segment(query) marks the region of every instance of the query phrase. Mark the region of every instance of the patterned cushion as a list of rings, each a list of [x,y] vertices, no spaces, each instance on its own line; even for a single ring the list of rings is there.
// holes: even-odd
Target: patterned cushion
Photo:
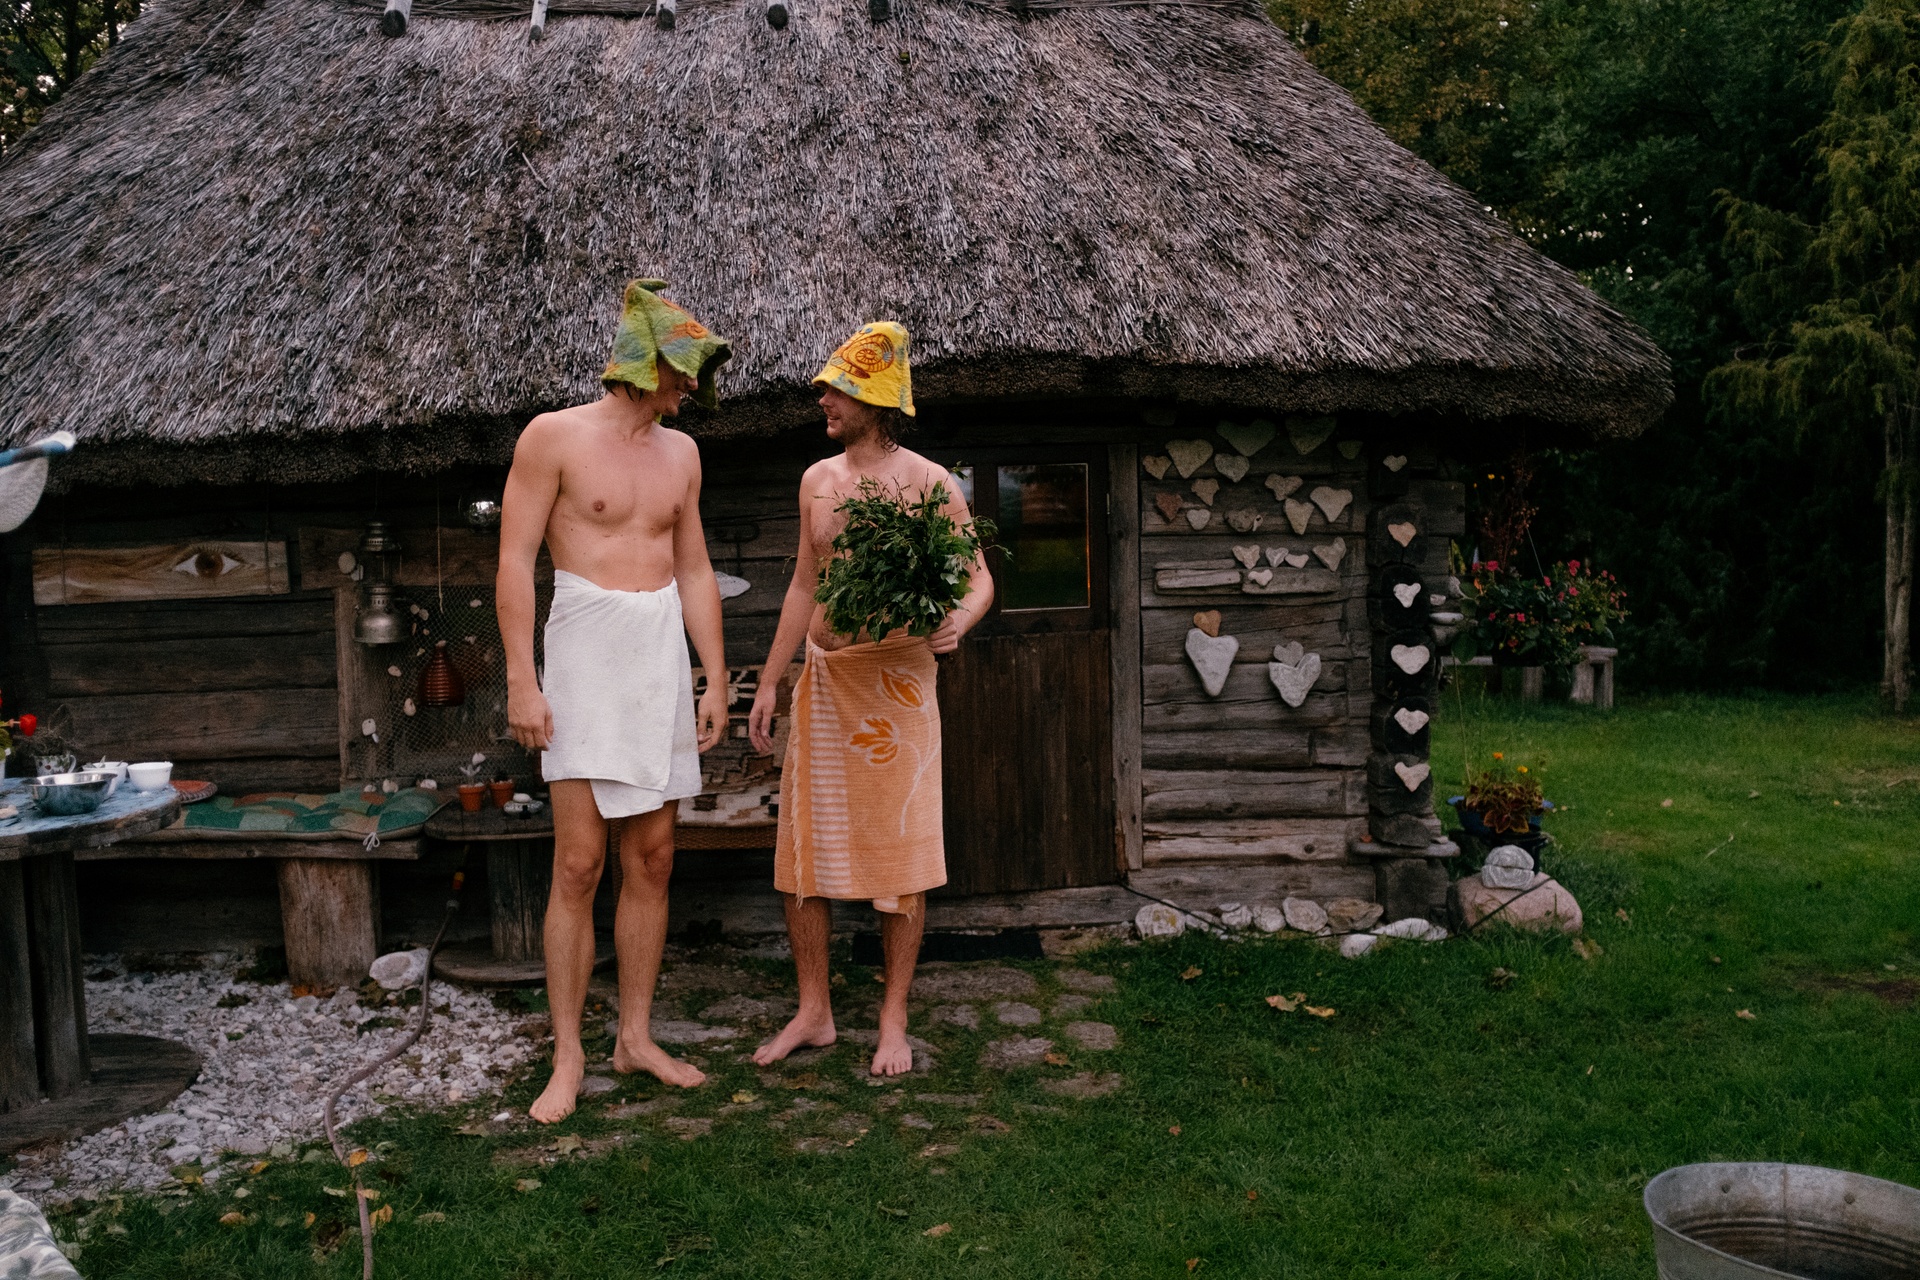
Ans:
[[[394,793],[345,791],[328,794],[284,792],[261,792],[237,796],[219,796],[187,807],[170,831],[190,831],[207,836],[302,838],[350,837],[363,839],[373,833],[386,840],[416,834],[448,798],[435,791],[410,788]]]

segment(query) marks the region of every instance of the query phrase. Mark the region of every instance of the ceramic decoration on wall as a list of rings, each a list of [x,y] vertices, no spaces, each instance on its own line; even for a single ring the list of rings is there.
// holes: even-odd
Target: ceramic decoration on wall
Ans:
[[[1431,768],[1430,763],[1422,761],[1417,763],[1396,762],[1393,767],[1408,792],[1417,792],[1430,776]]]
[[[1357,459],[1362,449],[1362,442],[1358,440],[1343,440],[1336,443],[1336,449],[1342,457],[1350,461]]]
[[[1382,464],[1388,472],[1397,473],[1405,467],[1409,460],[1405,455],[1387,455],[1382,458]]]
[[[745,594],[752,586],[749,580],[723,572],[716,572],[715,576],[719,591],[722,601]]]
[[[1390,537],[1403,548],[1408,547],[1418,531],[1416,525],[1410,521],[1390,523],[1387,527]]]
[[[1217,471],[1229,481],[1236,483],[1242,480],[1247,474],[1251,464],[1248,458],[1235,454],[1222,454],[1215,454],[1214,463]]]
[[[1431,657],[1429,646],[1396,644],[1390,649],[1390,656],[1395,666],[1408,676],[1415,675],[1425,668]]]
[[[1257,531],[1262,523],[1261,513],[1244,509],[1236,509],[1226,513],[1227,523],[1235,532],[1245,534]]]
[[[1295,552],[1284,546],[1266,547],[1264,553],[1268,564],[1273,567],[1278,567],[1283,564],[1292,568],[1304,568],[1308,561],[1308,555],[1304,552]]]
[[[1181,478],[1188,479],[1213,456],[1215,451],[1212,444],[1202,439],[1168,441],[1166,451]]]
[[[1239,640],[1229,635],[1219,635],[1221,616],[1218,610],[1206,610],[1194,615],[1194,625],[1186,636],[1185,649],[1209,697],[1217,697],[1223,689],[1239,647]]]
[[[1156,480],[1163,479],[1172,464],[1170,458],[1165,455],[1147,455],[1142,458],[1142,467]]]
[[[1347,551],[1346,542],[1342,539],[1336,539],[1329,543],[1317,545],[1312,548],[1313,553],[1329,570],[1337,573]]]
[[[1154,505],[1166,522],[1170,524],[1180,518],[1180,513],[1185,505],[1184,501],[1178,494],[1162,491],[1154,496]]]
[[[1261,555],[1261,548],[1257,545],[1236,545],[1231,548],[1233,556],[1247,569],[1257,568]]]
[[[1196,531],[1203,529],[1210,523],[1212,512],[1208,507],[1196,507],[1186,509],[1185,515],[1188,523]]]
[[[1320,508],[1329,524],[1336,521],[1352,501],[1353,495],[1351,490],[1342,488],[1338,489],[1323,485],[1315,488],[1309,495],[1314,504]]]
[[[1284,508],[1287,519],[1296,534],[1304,535],[1311,520],[1314,509],[1312,503],[1299,501],[1289,498],[1284,501]]]
[[[1283,701],[1290,707],[1297,708],[1303,704],[1321,672],[1321,657],[1316,653],[1307,653],[1298,641],[1274,646],[1272,661],[1268,665],[1270,679]]]
[[[1244,425],[1223,421],[1217,427],[1217,432],[1241,454],[1250,458],[1272,441],[1277,431],[1273,423],[1264,419],[1256,419]]]
[[[1210,478],[1202,478],[1192,482],[1191,489],[1207,506],[1212,506],[1219,491],[1220,485],[1218,480]]]
[[[1274,473],[1268,475],[1263,483],[1272,491],[1276,500],[1285,500],[1304,483],[1303,477]]]
[[[1336,427],[1336,421],[1332,416],[1307,417],[1296,415],[1288,418],[1286,424],[1290,440],[1299,454],[1306,455],[1315,451],[1331,437]]]

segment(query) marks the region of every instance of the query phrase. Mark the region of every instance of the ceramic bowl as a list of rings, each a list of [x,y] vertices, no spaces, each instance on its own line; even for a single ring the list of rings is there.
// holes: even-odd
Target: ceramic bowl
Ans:
[[[42,813],[53,816],[69,816],[92,812],[104,801],[117,778],[115,774],[106,772],[80,772],[37,776],[32,781],[30,787],[33,799]]]
[[[128,775],[132,786],[138,791],[147,792],[159,791],[169,785],[173,766],[171,762],[142,762],[128,765]]]
[[[109,797],[115,793],[120,785],[128,780],[128,763],[123,761],[97,761],[82,766],[83,770],[89,772],[108,772],[114,774],[114,781],[108,792]]]

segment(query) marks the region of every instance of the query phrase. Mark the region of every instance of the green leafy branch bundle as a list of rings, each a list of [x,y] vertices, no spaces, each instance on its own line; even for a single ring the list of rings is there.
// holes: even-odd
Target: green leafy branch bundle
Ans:
[[[990,521],[975,520],[965,529],[943,510],[949,496],[945,483],[937,483],[916,502],[868,478],[834,510],[846,516],[845,527],[832,543],[835,555],[825,568],[814,599],[825,606],[828,625],[838,634],[879,639],[900,628],[917,637],[930,634],[967,593],[967,570],[996,532]]]

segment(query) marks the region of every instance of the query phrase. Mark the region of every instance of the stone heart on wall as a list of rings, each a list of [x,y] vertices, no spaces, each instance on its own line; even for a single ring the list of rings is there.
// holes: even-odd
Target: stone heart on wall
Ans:
[[[1287,549],[1283,546],[1265,548],[1265,557],[1269,565],[1277,567],[1282,563],[1287,554]]]
[[[1391,659],[1397,667],[1409,676],[1416,674],[1426,666],[1431,656],[1428,645],[1394,645],[1390,652]]]
[[[1220,484],[1218,480],[1210,478],[1202,478],[1192,482],[1191,489],[1207,506],[1212,506],[1220,488]]]
[[[1250,461],[1246,457],[1235,454],[1222,454],[1215,455],[1214,463],[1217,471],[1231,482],[1238,482],[1246,476],[1250,467]]]
[[[1343,440],[1336,443],[1336,449],[1342,457],[1350,461],[1356,459],[1359,455],[1363,446],[1361,440]]]
[[[1392,587],[1392,593],[1402,608],[1411,608],[1421,592],[1421,583],[1415,582],[1397,584]]]
[[[1264,483],[1273,493],[1276,500],[1284,500],[1304,483],[1303,477],[1282,475],[1276,473],[1268,475]]]
[[[1258,586],[1265,587],[1271,583],[1273,576],[1273,571],[1268,568],[1249,569],[1246,579]]]
[[[1177,519],[1185,504],[1183,499],[1177,494],[1162,491],[1154,496],[1154,504],[1166,521],[1170,524]]]
[[[1203,631],[1210,637],[1217,637],[1222,623],[1222,613],[1216,609],[1196,612],[1192,617],[1192,621],[1195,627]]]
[[[1274,439],[1276,429],[1273,423],[1264,419],[1257,419],[1245,425],[1222,421],[1216,428],[1219,434],[1241,454],[1250,458]]]
[[[1238,640],[1231,636],[1210,635],[1198,626],[1188,632],[1185,644],[1186,651],[1209,697],[1218,696],[1224,686],[1239,646]]]
[[[1296,534],[1304,535],[1315,509],[1311,503],[1298,501],[1290,498],[1284,501],[1284,509],[1288,520]]]
[[[1403,469],[1409,462],[1406,455],[1388,455],[1382,458],[1382,464],[1389,472],[1396,473]]]
[[[1337,572],[1347,550],[1346,542],[1342,539],[1337,539],[1331,542],[1313,547],[1313,554],[1322,561],[1330,571]]]
[[[1424,761],[1419,763],[1395,762],[1394,770],[1407,790],[1411,792],[1417,791],[1430,775],[1431,767],[1429,763]]]
[[[1321,672],[1321,657],[1316,653],[1301,653],[1301,647],[1297,642],[1290,645],[1276,646],[1273,661],[1268,664],[1269,678],[1287,706],[1298,708],[1303,704]]]
[[[1393,714],[1393,719],[1408,736],[1415,735],[1428,724],[1430,717],[1427,712],[1414,708],[1400,707]]]
[[[1298,453],[1302,455],[1310,454],[1322,445],[1333,433],[1336,428],[1336,420],[1330,416],[1309,417],[1295,415],[1289,417],[1286,424],[1290,439]]]
[[[1257,545],[1233,545],[1231,554],[1246,568],[1251,569],[1257,566],[1261,556],[1261,548]]]
[[[1411,522],[1396,522],[1388,524],[1388,532],[1391,538],[1404,548],[1409,545],[1418,532],[1416,526]]]
[[[1164,478],[1171,464],[1171,459],[1165,455],[1148,455],[1142,458],[1142,464],[1144,468],[1154,479],[1159,480]]]
[[[1192,528],[1197,531],[1206,527],[1210,521],[1212,514],[1211,509],[1204,507],[1187,508],[1185,514],[1187,521]]]
[[[1261,513],[1244,509],[1237,509],[1225,514],[1228,525],[1237,533],[1251,533],[1257,531],[1262,521]]]
[[[1208,461],[1215,452],[1212,444],[1203,439],[1169,441],[1165,448],[1182,479],[1190,478],[1197,469]]]
[[[1303,568],[1307,565],[1309,558],[1308,553],[1304,552],[1295,553],[1290,551],[1284,558],[1287,565],[1292,568]]]
[[[1336,489],[1323,485],[1315,488],[1309,495],[1314,504],[1320,508],[1329,524],[1335,522],[1351,502],[1353,496],[1350,489]]]

